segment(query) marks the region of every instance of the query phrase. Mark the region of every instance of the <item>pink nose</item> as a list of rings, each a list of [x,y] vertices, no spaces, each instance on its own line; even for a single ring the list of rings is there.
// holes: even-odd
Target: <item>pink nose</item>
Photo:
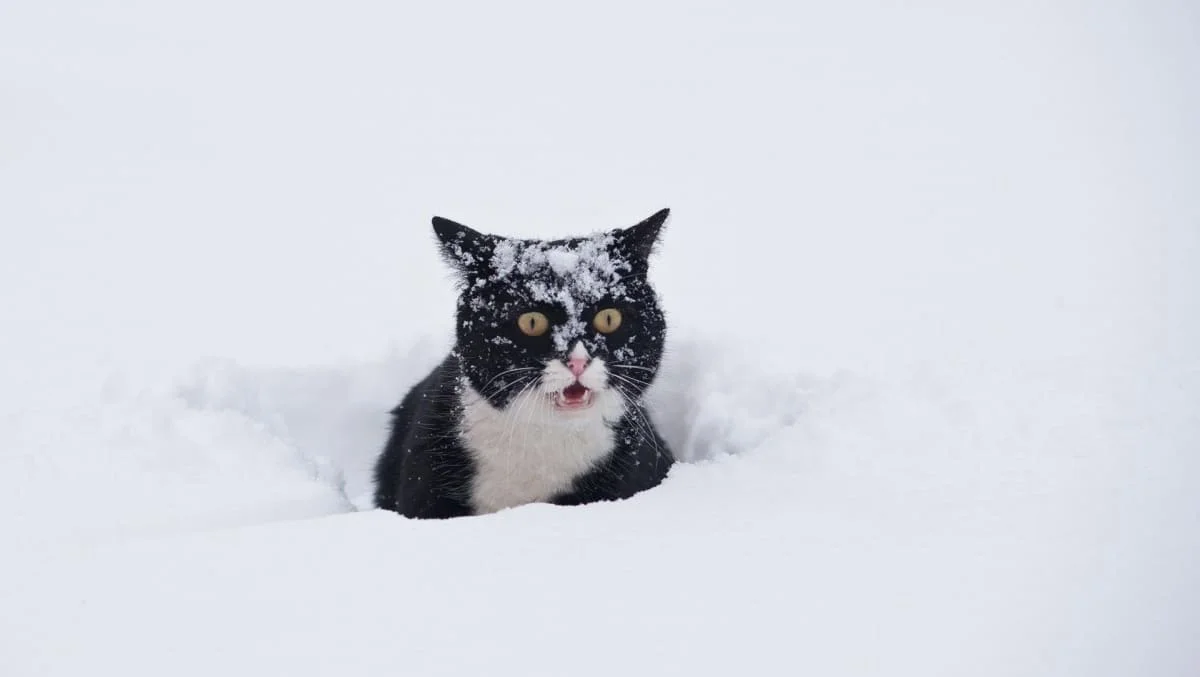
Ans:
[[[567,367],[577,379],[585,370],[589,361],[587,358],[573,357],[567,360]]]

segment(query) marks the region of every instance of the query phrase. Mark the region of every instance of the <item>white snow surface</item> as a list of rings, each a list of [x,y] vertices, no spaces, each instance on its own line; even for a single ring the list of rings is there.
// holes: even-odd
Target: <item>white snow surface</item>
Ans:
[[[873,4],[619,2],[599,11],[529,1],[420,6],[381,2],[17,3],[0,11],[0,675],[588,675],[693,674],[1194,676],[1200,668],[1200,180],[1200,14],[1189,2]],[[652,269],[670,324],[667,365],[651,395],[652,415],[681,460],[662,486],[627,501],[570,508],[534,504],[476,518],[424,523],[369,509],[370,467],[386,435],[387,411],[448,350],[455,288],[428,226],[433,213],[511,237],[564,237],[633,224],[664,205],[673,211]]]

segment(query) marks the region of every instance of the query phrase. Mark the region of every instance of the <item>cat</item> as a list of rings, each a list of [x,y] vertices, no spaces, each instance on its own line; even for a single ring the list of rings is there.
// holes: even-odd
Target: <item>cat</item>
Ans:
[[[655,290],[648,280],[649,261],[670,211],[665,208],[634,226],[575,238],[548,241],[508,238],[482,233],[439,216],[432,222],[442,256],[455,272],[460,291],[456,314],[456,343],[448,356],[408,393],[393,411],[390,436],[375,466],[375,505],[414,518],[445,518],[483,514],[531,503],[574,505],[627,498],[662,482],[675,460],[648,415],[642,397],[659,372],[666,336],[666,321]]]

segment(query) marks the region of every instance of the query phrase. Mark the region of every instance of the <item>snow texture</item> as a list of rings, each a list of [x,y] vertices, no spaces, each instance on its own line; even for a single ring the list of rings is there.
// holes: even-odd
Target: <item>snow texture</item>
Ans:
[[[871,2],[824,8],[782,2],[622,4],[583,17],[569,6],[481,2],[468,8],[219,1],[202,5],[11,2],[0,11],[0,530],[0,675],[691,674],[1195,676],[1200,628],[1200,277],[1200,51],[1195,8],[1181,4],[978,3],[910,8]],[[660,487],[622,502],[568,508],[534,504],[474,518],[424,523],[369,509],[369,469],[385,438],[388,409],[448,351],[456,289],[428,230],[433,212],[514,237],[561,237],[629,224],[664,205],[673,217],[651,270],[671,326],[663,375],[649,395],[654,422],[682,460]],[[580,252],[548,251],[544,265],[561,268]]]

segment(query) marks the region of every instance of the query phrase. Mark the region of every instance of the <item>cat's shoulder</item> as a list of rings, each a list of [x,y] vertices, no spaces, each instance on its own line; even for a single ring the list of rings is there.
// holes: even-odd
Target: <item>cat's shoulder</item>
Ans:
[[[405,411],[411,411],[415,406],[424,401],[428,401],[432,398],[443,398],[455,390],[460,373],[459,358],[450,352],[445,358],[431,369],[422,380],[411,386],[401,401],[390,412],[393,417],[402,415]]]

